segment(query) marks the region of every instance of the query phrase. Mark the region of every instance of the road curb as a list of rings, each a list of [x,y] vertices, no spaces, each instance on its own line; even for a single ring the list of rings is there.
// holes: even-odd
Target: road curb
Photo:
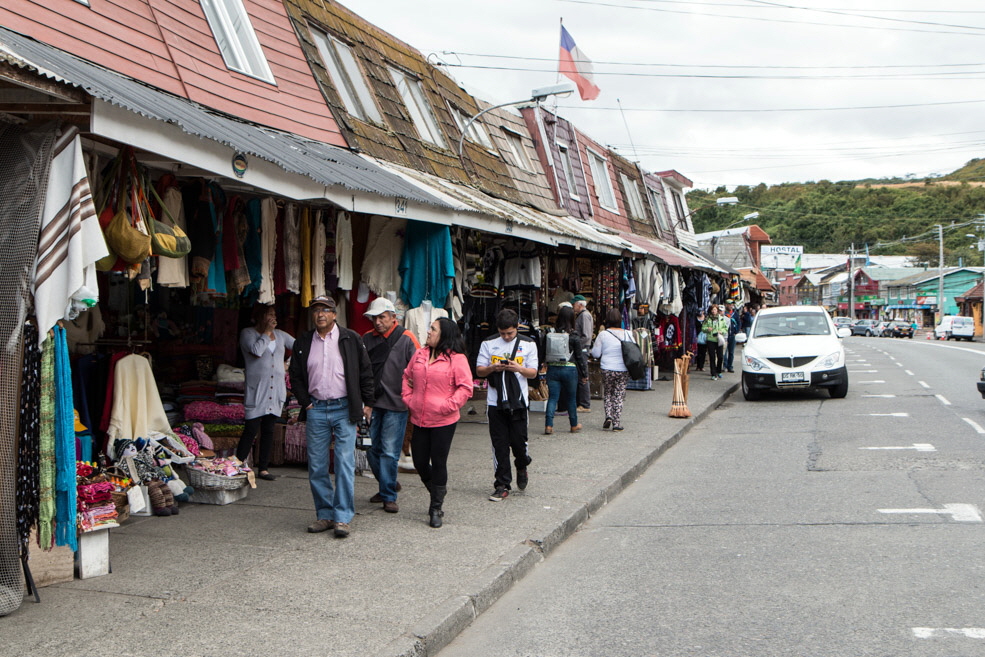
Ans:
[[[693,427],[738,390],[739,384],[732,384],[700,412],[688,419],[675,432],[606,485],[587,502],[575,505],[563,518],[540,530],[502,556],[497,562],[469,581],[462,591],[446,599],[438,607],[414,624],[412,631],[392,641],[376,657],[433,657],[510,589],[514,583],[520,580],[538,563],[580,528],[586,521],[637,479],[662,455],[684,437]]]

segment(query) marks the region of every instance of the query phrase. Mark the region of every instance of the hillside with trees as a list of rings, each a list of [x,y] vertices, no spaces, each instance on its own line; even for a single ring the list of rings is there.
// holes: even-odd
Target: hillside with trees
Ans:
[[[688,194],[688,205],[692,210],[709,206],[696,212],[692,218],[697,233],[743,225],[743,216],[757,210],[759,217],[753,220],[769,234],[774,244],[803,246],[808,253],[846,253],[851,244],[863,252],[867,246],[873,255],[911,255],[936,266],[938,257],[937,224],[944,226],[945,265],[983,265],[983,256],[976,248],[976,240],[967,234],[981,234],[981,218],[985,213],[985,161],[975,159],[949,175],[923,180],[904,180],[898,179],[830,182],[788,183],[777,185],[740,186],[731,191],[723,187],[713,191],[695,190]],[[733,195],[739,199],[739,205],[714,206],[716,198]]]

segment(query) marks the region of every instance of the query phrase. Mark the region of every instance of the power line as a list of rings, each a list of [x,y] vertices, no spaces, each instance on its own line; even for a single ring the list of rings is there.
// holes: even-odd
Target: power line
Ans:
[[[945,101],[935,102],[875,105],[824,107],[774,108],[628,108],[621,108],[622,111],[631,112],[703,113],[752,113],[807,112],[842,111],[900,109],[923,107],[961,105],[985,103],[985,99],[979,100]],[[558,105],[559,109],[572,110],[599,111],[620,111],[619,107],[601,107],[581,105]]]

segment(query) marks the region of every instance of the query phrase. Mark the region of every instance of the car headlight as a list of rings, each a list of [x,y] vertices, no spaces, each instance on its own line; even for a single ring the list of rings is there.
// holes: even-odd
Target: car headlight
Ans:
[[[756,358],[748,355],[744,355],[744,362],[747,367],[755,371],[760,371],[770,369],[768,365]]]
[[[820,361],[818,365],[818,369],[830,369],[839,365],[842,358],[842,353],[840,350],[827,356]]]

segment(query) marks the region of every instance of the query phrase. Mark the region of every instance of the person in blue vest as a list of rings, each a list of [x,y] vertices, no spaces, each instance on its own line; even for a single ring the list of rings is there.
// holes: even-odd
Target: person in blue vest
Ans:
[[[726,349],[724,356],[724,368],[726,372],[734,373],[733,365],[735,346],[736,344],[735,337],[739,330],[739,323],[740,315],[732,302],[725,303],[725,317],[727,318],[729,328]]]

